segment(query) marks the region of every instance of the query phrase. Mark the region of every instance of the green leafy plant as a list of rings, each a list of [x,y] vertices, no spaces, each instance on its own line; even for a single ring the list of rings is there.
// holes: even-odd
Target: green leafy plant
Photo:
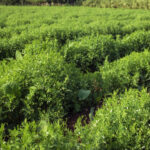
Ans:
[[[78,94],[79,100],[84,100],[90,95],[91,91],[89,90],[80,89]]]

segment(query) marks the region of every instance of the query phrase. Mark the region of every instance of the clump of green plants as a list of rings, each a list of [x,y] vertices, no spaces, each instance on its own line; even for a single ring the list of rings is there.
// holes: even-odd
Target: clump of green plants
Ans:
[[[143,87],[147,87],[149,90],[150,86],[150,80],[149,82],[150,70],[150,61],[149,56],[150,58],[150,53],[148,50],[144,50],[146,51],[140,53],[134,52],[128,56],[114,62],[110,63],[106,60],[104,65],[100,67],[100,72],[102,76],[103,82],[103,89],[105,94],[107,93],[111,93],[115,90],[123,91],[127,88],[136,88],[140,89]]]
[[[66,150],[69,149],[76,147],[74,144],[77,144],[75,139],[73,137],[71,132],[66,129],[65,131],[64,129],[64,125],[63,127],[62,122],[57,121],[52,124],[44,117],[46,119],[43,119],[38,122],[27,122],[26,120],[19,126],[13,130],[9,130],[9,138],[6,134],[5,136],[5,125],[1,125],[0,132],[0,148],[5,149],[17,149],[15,150],[24,149],[22,150],[29,149],[35,149],[33,150],[40,149],[44,149],[42,150],[51,149],[49,150],[56,149],[62,149],[62,148]],[[7,138],[8,140],[6,141],[3,139]]]
[[[84,72],[92,72],[97,71],[100,65],[103,65],[106,58],[107,56],[107,60],[110,62],[114,61],[127,55],[128,55],[134,51],[139,52],[144,51],[145,48],[150,48],[150,32],[142,31],[136,31],[129,35],[124,36],[123,38],[117,37],[117,39],[114,39],[112,35],[97,35],[87,36],[80,38],[75,41],[70,41],[62,48],[61,52],[64,57],[65,61],[70,62],[68,63],[73,63]]]
[[[94,90],[101,87],[101,76],[96,74],[92,74],[84,75],[72,64],[68,64],[64,61],[62,56],[58,53],[52,50],[38,49],[32,48],[30,44],[24,51],[24,56],[17,50],[16,56],[16,60],[2,61],[0,68],[2,70],[0,74],[1,79],[0,83],[1,109],[0,114],[1,118],[0,123],[7,122],[10,126],[14,126],[21,123],[25,118],[30,121],[39,119],[41,114],[45,112],[49,114],[50,120],[53,121],[62,118],[70,113],[74,113],[82,111],[82,109],[96,105],[96,96],[100,95],[101,91]],[[82,90],[91,92],[84,99],[80,98],[80,91]],[[92,94],[96,94],[94,98]],[[84,97],[84,91],[83,94]]]
[[[14,6],[12,7],[0,6],[0,149],[39,149],[43,150],[48,149],[85,149],[89,150],[94,149],[141,149],[148,150],[150,146],[149,140],[150,134],[149,122],[150,120],[150,101],[149,97],[150,87],[150,19],[149,11],[144,10],[114,9],[105,9],[82,7],[20,7]],[[85,115],[78,120],[73,132],[68,129],[70,124],[74,125],[77,119],[81,114]],[[86,121],[85,117],[89,115]]]
[[[20,122],[26,118],[29,120],[38,120],[40,113],[45,111],[49,113],[51,120],[56,120],[54,119],[60,118],[71,109],[75,109],[74,108],[75,103],[81,103],[76,99],[78,99],[77,94],[80,88],[80,81],[81,75],[78,69],[75,68],[74,65],[68,64],[65,63],[60,55],[54,52],[35,54],[31,55],[25,54],[24,57],[18,51],[15,61],[11,61],[8,65],[4,62],[0,65],[3,70],[0,75],[1,76],[0,87],[1,103],[1,113],[0,111],[1,118],[1,122],[7,122],[10,124],[16,124]]]
[[[81,127],[79,121],[76,127],[75,133],[77,137],[80,137],[80,149],[97,149],[95,150],[102,149],[144,149],[148,150],[150,145],[149,136],[150,138],[150,108],[149,110],[150,103],[150,99],[149,95],[145,89],[140,92],[137,90],[130,90],[125,92],[125,94],[121,95],[117,95],[117,93],[114,93],[111,98],[105,100],[103,104],[102,108],[97,111],[95,116],[91,123],[85,126],[86,127]]]
[[[95,35],[88,37],[90,36],[83,37],[83,38],[76,41],[70,42],[64,47],[63,47],[62,51],[64,58],[67,62],[75,63],[77,67],[81,69],[84,72],[93,72],[97,70],[98,70],[98,66],[103,64],[104,61],[107,55],[108,56],[110,57],[108,58],[113,60],[113,58],[117,59],[118,55],[118,52],[117,52],[115,40],[113,39],[111,35],[93,36]]]
[[[80,124],[81,119],[79,119],[77,124],[76,124],[74,133],[68,130],[65,125],[62,121],[58,121],[50,124],[48,119],[46,113],[40,121],[36,122],[30,122],[30,123],[25,120],[21,125],[14,129],[9,131],[9,138],[5,133],[5,126],[6,125],[2,124],[0,130],[0,148],[6,149],[10,148],[19,149],[44,149],[42,150],[51,149],[87,149],[87,150],[94,149],[98,150],[101,149],[144,149],[148,150],[150,145],[149,137],[150,135],[150,106],[150,99],[149,95],[145,89],[141,91],[131,89],[123,94],[119,95],[115,92],[110,99],[105,99],[102,108],[98,109],[95,116],[88,125],[82,127],[81,122]],[[7,141],[4,140],[7,138]]]
[[[96,40],[97,35],[110,35],[115,40],[118,36],[122,38],[127,35],[127,38],[132,33],[140,30],[149,31],[149,12],[142,10],[123,10],[123,11],[119,9],[115,10],[111,9],[104,10],[106,9],[93,8],[95,9],[90,8],[76,7],[71,8],[67,7],[29,7],[16,7],[18,6],[10,7],[0,6],[0,11],[3,13],[0,13],[0,60],[7,58],[15,58],[15,54],[18,49],[21,53],[27,45],[25,44],[31,44],[32,41],[39,40],[39,42],[57,40],[59,45],[60,49],[67,43],[73,42],[75,45],[78,38],[84,46],[85,44],[85,40],[89,41],[89,45],[96,45]],[[145,33],[140,32],[131,36],[141,36],[141,43],[143,37],[147,38],[149,33],[145,34]],[[134,49],[134,48],[124,45],[122,49]],[[107,43],[113,47],[112,41],[108,38],[111,41]],[[85,36],[91,36],[88,38],[84,39],[80,38]],[[95,41],[91,42],[92,41],[91,34],[95,40]],[[79,12],[77,16],[76,12]],[[20,15],[20,10],[22,12]],[[127,44],[125,40],[125,44]],[[109,51],[107,48],[107,52]],[[115,51],[115,49],[112,50]]]

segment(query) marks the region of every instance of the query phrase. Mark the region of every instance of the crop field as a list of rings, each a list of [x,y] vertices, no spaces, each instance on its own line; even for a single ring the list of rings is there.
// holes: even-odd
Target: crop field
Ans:
[[[0,6],[0,150],[63,150],[123,150],[127,149],[138,150],[149,150],[150,146],[150,10],[138,10],[132,9],[98,8],[62,6],[50,6]]]

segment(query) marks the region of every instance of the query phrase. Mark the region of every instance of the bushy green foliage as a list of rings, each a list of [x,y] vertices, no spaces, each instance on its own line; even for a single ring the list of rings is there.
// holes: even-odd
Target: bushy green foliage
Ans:
[[[102,108],[97,111],[93,121],[88,125],[86,127],[82,127],[81,129],[80,125],[78,125],[75,131],[77,137],[80,137],[81,144],[80,145],[80,149],[97,149],[95,150],[102,149],[144,149],[148,150],[150,145],[149,136],[150,138],[150,116],[149,118],[150,112],[150,108],[149,110],[150,103],[150,99],[149,94],[146,93],[146,90],[142,90],[141,92],[134,90],[130,90],[123,95],[121,95],[117,96],[116,93],[110,98],[106,100]]]
[[[11,57],[15,57],[15,54],[18,49],[21,53],[24,49],[26,44],[31,44],[35,40],[39,40],[39,42],[44,42],[50,40],[57,40],[60,48],[67,43],[73,43],[79,47],[78,43],[85,45],[89,40],[88,47],[94,47],[97,37],[98,39],[97,43],[105,41],[103,37],[101,41],[100,38],[104,35],[108,35],[112,37],[105,37],[106,42],[113,47],[114,45],[113,43],[117,44],[121,44],[121,48],[119,47],[123,52],[128,49],[131,51],[135,50],[136,47],[132,44],[133,40],[131,40],[131,44],[130,46],[128,43],[131,39],[128,39],[131,33],[131,38],[137,38],[137,42],[141,38],[140,42],[146,42],[141,44],[140,48],[144,49],[149,47],[148,42],[150,40],[142,40],[142,38],[149,39],[149,32],[145,33],[150,30],[149,19],[149,12],[142,10],[119,10],[103,9],[93,8],[95,9],[90,8],[76,7],[72,8],[66,7],[32,7],[32,10],[28,7],[13,7],[9,8],[4,6],[0,6],[0,60]],[[123,41],[116,40],[118,37],[125,38]],[[106,44],[105,48],[109,51],[107,46]],[[113,52],[116,50],[112,48]],[[90,36],[90,39],[87,38]]]
[[[149,31],[145,32],[147,31],[137,31],[133,33],[128,36],[128,35],[125,36],[121,42],[122,43],[118,46],[118,50],[121,57],[131,53],[133,51],[139,52],[144,51],[145,48],[150,49],[150,33]]]
[[[2,107],[1,116],[1,122],[7,122],[15,124],[19,121],[23,120],[24,118],[28,118],[29,120],[38,119],[40,114],[44,111],[48,111],[52,121],[53,120],[62,116],[71,109],[75,109],[74,108],[75,103],[79,104],[77,94],[80,88],[80,81],[81,75],[78,69],[75,68],[74,65],[68,64],[65,63],[60,55],[56,53],[52,52],[46,53],[43,51],[42,53],[33,55],[26,54],[23,58],[19,52],[17,54],[17,60],[13,61],[8,65],[4,62],[1,64],[1,68],[3,68],[3,72],[1,74],[0,88],[1,98],[1,109]]]
[[[141,10],[101,9],[97,8],[69,7],[12,7],[0,6],[0,149],[67,149],[142,149],[148,149],[150,145],[148,140],[150,136],[149,130],[150,110],[149,112],[150,71],[150,19],[149,11]],[[79,123],[82,119],[77,123],[76,128],[74,132],[68,131],[66,123],[62,122],[73,116],[74,122],[80,114],[87,114],[89,111],[90,124],[83,127]],[[103,104],[94,117],[94,112],[103,102]],[[141,91],[143,87],[147,89]],[[113,92],[117,93],[112,96]]]
[[[111,37],[113,36],[90,36],[92,37],[87,36],[77,41],[68,43],[67,46],[62,49],[62,52],[66,61],[75,63],[77,67],[81,68],[81,70],[85,72],[88,71],[93,71],[97,70],[99,65],[102,65],[104,60],[105,60],[106,56],[108,56],[110,57],[108,58],[113,60],[113,58],[117,59],[118,52],[116,51],[115,40]]]
[[[107,61],[105,61],[105,63],[101,68],[100,66],[100,71],[102,75],[103,83],[103,89],[105,94],[110,92],[111,93],[115,90],[125,91],[124,90],[124,89],[129,88],[136,88],[141,89],[142,87],[143,86],[149,88],[150,88],[150,84],[149,80],[150,74],[150,52],[147,50],[141,53],[136,53],[134,52],[130,55],[123,58],[112,63],[110,63]]]
[[[29,123],[26,121],[23,122],[21,126],[13,130],[9,130],[9,137],[7,142],[4,141],[5,136],[4,131],[4,125],[1,125],[0,132],[0,148],[7,149],[44,149],[42,150],[51,149],[62,149],[66,150],[71,149],[86,149],[88,150],[93,149],[97,150],[102,149],[143,149],[148,150],[150,145],[149,136],[150,138],[150,116],[150,110],[149,108],[150,104],[150,100],[149,93],[148,95],[145,89],[140,92],[136,90],[130,90],[123,95],[117,96],[115,92],[112,97],[104,101],[103,107],[96,112],[96,115],[92,121],[87,126],[81,127],[79,120],[73,133],[66,129],[64,129],[65,125],[60,125],[60,121],[51,124],[45,115],[42,120],[37,123],[33,122]]]
[[[64,133],[63,126],[60,122],[56,122],[52,124],[51,124],[45,119],[43,120],[41,120],[38,124],[34,122],[29,123],[25,120],[20,127],[15,128],[17,129],[11,130],[9,132],[9,138],[7,142],[6,142],[2,139],[6,137],[5,136],[0,135],[0,140],[1,140],[0,144],[0,148],[5,149],[14,149],[18,150],[21,149],[23,150],[28,149],[32,149],[34,150],[39,149],[43,150],[50,149],[50,150],[57,149],[71,149],[75,146],[73,140],[74,140],[73,137],[69,136],[70,135],[68,131],[67,134],[69,135],[64,136]],[[3,124],[0,129],[0,133],[3,133],[3,135],[4,135],[4,130]]]
[[[150,49],[150,32],[142,31],[138,31],[128,35],[127,35],[121,39],[119,37],[115,40],[111,35],[87,36],[77,40],[78,41],[73,41],[66,44],[66,46],[62,48],[62,53],[66,61],[69,62],[75,63],[78,68],[85,72],[90,71],[92,72],[98,70],[98,67],[103,64],[107,56],[107,60],[110,62],[130,54],[130,53],[134,51],[139,52],[144,51],[145,47]]]

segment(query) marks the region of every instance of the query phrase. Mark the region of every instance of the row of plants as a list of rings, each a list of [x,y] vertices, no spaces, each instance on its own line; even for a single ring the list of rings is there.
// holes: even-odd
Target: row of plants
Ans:
[[[48,8],[50,7],[43,7],[39,10],[38,6],[31,9],[27,7],[21,7],[23,8],[15,7],[8,7],[0,6],[1,10],[0,21],[0,60],[11,57],[14,57],[17,50],[22,52],[25,47],[25,45],[30,43],[34,40],[38,39],[41,41],[51,40],[54,39],[58,40],[58,45],[59,43],[60,48],[69,41],[73,41],[79,38],[86,36],[108,35],[112,35],[112,38],[115,39],[119,36],[123,38],[131,34],[140,30],[149,31],[150,27],[149,22],[149,12],[144,11],[140,10],[137,11],[133,10],[124,10],[122,13],[122,10],[113,10],[107,9],[109,10],[102,9],[100,12],[99,9],[86,8],[82,8],[77,16],[76,12],[79,11],[79,7],[72,8],[72,10],[68,7],[64,7],[58,8],[54,7]],[[49,12],[52,14],[50,15],[45,12]],[[123,12],[124,18],[122,15]]]
[[[145,48],[150,48],[150,32],[140,31],[138,31],[128,35],[121,39],[119,35],[116,40],[110,35],[100,35],[96,36],[94,35],[81,38],[75,41],[70,41],[62,48],[61,52],[64,57],[65,61],[73,63],[84,72],[93,72],[97,70],[100,65],[103,65],[104,61],[105,61],[106,57],[109,62],[111,62],[118,59],[130,54],[130,53],[134,51],[139,52],[144,51]]]
[[[66,55],[70,55],[69,53],[74,54],[71,57],[75,57],[75,55],[77,55],[72,53],[75,53],[79,54],[82,48],[83,49],[85,54],[87,50],[91,52],[97,51],[96,53],[100,54],[102,58],[98,58],[100,63],[105,59],[106,55],[109,55],[112,60],[118,58],[115,56],[116,55],[120,56],[119,55],[123,56],[129,53],[125,51],[128,49],[128,51],[140,51],[144,49],[145,48],[149,48],[149,32],[140,30],[132,33],[129,36],[128,34],[122,38],[120,35],[116,35],[115,40],[112,34],[108,35],[101,35],[100,33],[88,32],[87,33],[81,30],[67,29],[53,29],[53,31],[51,27],[49,31],[48,28],[43,29],[43,27],[40,33],[37,29],[31,32],[27,31],[22,31],[20,35],[16,34],[17,35],[14,35],[10,38],[1,37],[0,44],[0,54],[1,54],[0,58],[1,60],[5,58],[14,57],[17,50],[21,51],[22,52],[25,47],[26,44],[30,44],[34,40],[38,39],[40,41],[50,41],[56,39],[60,48],[63,47],[63,53],[66,53]],[[112,59],[112,54],[109,54],[111,50],[108,49],[111,48],[114,54],[114,52],[119,53],[114,55],[113,57],[116,57]],[[76,58],[65,58],[69,61],[72,60],[72,61]],[[80,48],[80,51],[76,50]],[[95,51],[91,51],[92,48]],[[67,46],[64,47],[65,43]],[[90,60],[91,58],[86,58]],[[73,50],[71,50],[72,48],[73,46]],[[65,57],[69,57],[71,56],[67,56]],[[137,41],[140,40],[140,42]],[[120,51],[122,52],[117,52]],[[96,57],[98,56],[93,56]]]
[[[69,64],[64,61],[62,56],[58,53],[51,51],[43,51],[38,53],[26,52],[23,57],[18,51],[16,55],[16,60],[2,61],[0,67],[1,71],[0,76],[1,77],[0,84],[0,101],[1,107],[0,114],[1,118],[0,123],[7,122],[11,128],[11,126],[15,126],[20,123],[26,118],[28,120],[38,120],[38,119],[42,113],[47,112],[52,121],[56,120],[65,116],[71,113],[81,112],[84,108],[88,108],[95,107],[103,98],[108,96],[116,90],[123,93],[125,89],[132,88],[136,88],[140,89],[144,87],[150,88],[150,59],[150,51],[145,51],[141,53],[134,53],[112,63],[105,61],[105,63],[101,68],[100,66],[100,71],[93,73],[82,74],[79,69],[76,68],[74,64]]]
[[[8,7],[0,6],[0,10],[5,12],[0,14],[0,114],[0,149],[85,149],[142,149],[147,150],[150,146],[149,137],[150,139],[150,109],[149,111],[150,101],[149,95],[150,89],[150,39],[149,12],[142,10],[119,10],[90,8],[50,7],[29,7]],[[76,124],[74,132],[70,131],[66,122],[69,117],[83,113],[85,110],[89,112],[90,124],[83,123],[82,116]],[[99,108],[94,116],[95,111],[101,103],[103,108]],[[82,124],[86,125],[83,128]],[[76,12],[79,12],[78,16]]]
[[[150,59],[149,61],[150,54],[148,50],[144,50],[146,51],[140,53],[134,52],[128,56],[125,57],[112,63],[110,63],[107,61],[106,60],[104,65],[100,67],[100,72],[102,76],[104,88],[105,89],[104,93],[111,93],[116,90],[123,91],[127,88],[131,88],[129,87],[135,88],[141,90],[143,86],[144,87],[150,88],[150,67]]]
[[[65,63],[63,59],[59,54],[52,52],[47,53],[43,51],[44,52],[34,55],[25,55],[23,58],[19,52],[18,52],[16,60],[13,60],[7,65],[8,62],[3,61],[1,64],[1,70],[0,93],[1,113],[0,111],[1,117],[1,123],[6,122],[10,125],[15,125],[21,122],[26,118],[29,120],[38,120],[40,114],[44,112],[44,111],[49,112],[50,117],[52,122],[53,121],[65,115],[70,109],[74,109],[74,105],[80,103],[78,100],[78,90],[81,86],[81,75],[80,70],[76,69],[74,65]]]
[[[19,126],[12,130],[9,130],[9,136],[6,135],[5,130],[5,125],[1,123],[0,132],[0,149],[21,149],[23,150],[28,149],[32,149],[34,150],[39,149],[43,150],[50,149],[63,149],[65,150],[72,149],[76,150],[81,149],[93,150],[108,149],[133,149],[137,150],[139,149],[148,150],[150,146],[150,140],[149,142],[150,134],[150,97],[146,90],[147,89],[140,91],[131,89],[131,90],[125,92],[124,94],[118,95],[115,92],[112,96],[112,98],[106,99],[104,103],[102,108],[97,111],[95,117],[91,119],[91,123],[83,127],[82,127],[81,123],[81,119],[79,119],[76,125],[74,132],[69,131],[66,127],[65,123],[62,123],[62,121],[57,121],[52,124],[49,119],[46,115],[37,122],[34,121],[30,122],[25,121]],[[7,139],[7,142],[4,140]]]

